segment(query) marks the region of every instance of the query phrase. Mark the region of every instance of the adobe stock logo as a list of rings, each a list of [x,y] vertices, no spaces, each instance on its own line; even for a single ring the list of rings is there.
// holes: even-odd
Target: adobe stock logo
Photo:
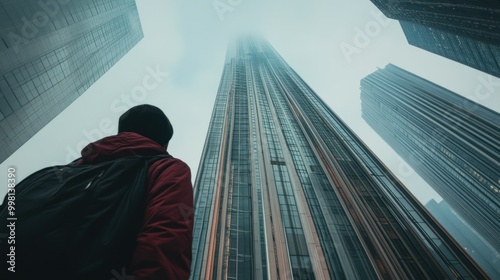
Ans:
[[[227,12],[232,12],[234,11],[234,7],[238,6],[244,1],[242,0],[216,0],[212,2],[212,4],[220,20],[220,21],[224,21],[224,14]]]
[[[370,13],[373,19],[365,24],[363,28],[357,26],[353,29],[355,33],[353,39],[352,44],[350,43],[342,42],[339,46],[347,62],[350,63],[352,60],[352,56],[361,54],[363,49],[367,48],[372,42],[374,38],[375,38],[381,34],[384,28],[391,24],[391,20],[386,18],[383,13],[377,10],[378,11],[371,11]]]
[[[40,8],[40,10],[34,13],[31,20],[23,16],[21,20],[23,24],[20,31],[21,35],[14,32],[10,32],[7,36],[9,40],[12,45],[15,52],[19,52],[19,47],[28,43],[30,39],[35,38],[41,28],[44,28],[50,22],[50,18],[54,18],[61,10],[61,6],[59,5],[64,5],[70,2],[70,0],[46,0],[48,1],[39,0],[37,3]]]
[[[483,76],[479,76],[478,79],[478,83],[474,90],[474,95],[468,96],[468,100],[469,99],[475,102],[479,102],[484,101],[490,98],[492,93],[495,93],[496,89],[500,89],[500,84],[499,79],[495,79],[494,77],[490,75],[486,75],[485,77]]]

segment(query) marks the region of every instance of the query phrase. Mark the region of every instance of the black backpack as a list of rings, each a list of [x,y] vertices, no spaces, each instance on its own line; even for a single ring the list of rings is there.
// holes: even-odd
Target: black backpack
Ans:
[[[108,280],[117,278],[132,279],[124,274],[133,254],[138,231],[142,223],[145,206],[146,183],[148,168],[153,161],[171,156],[160,155],[158,156],[133,156],[92,165],[86,164],[78,165],[74,163],[62,166],[47,167],[32,174],[18,184],[15,189],[14,209],[9,207],[8,192],[0,209],[0,219],[3,225],[0,229],[0,257],[1,265],[0,279],[104,279]],[[15,273],[7,270],[14,265]]]

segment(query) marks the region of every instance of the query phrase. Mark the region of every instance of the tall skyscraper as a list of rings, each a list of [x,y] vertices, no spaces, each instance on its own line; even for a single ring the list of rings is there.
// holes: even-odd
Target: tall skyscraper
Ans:
[[[77,1],[55,0],[28,1],[24,0],[1,0],[0,5],[0,144],[0,162],[2,162],[75,100],[143,38],[143,34],[136,5],[134,0],[81,0]]]
[[[500,45],[489,44],[481,41],[458,35],[435,28],[409,22],[400,21],[401,26],[404,33],[409,44],[420,48],[463,64],[492,75],[500,78]]]
[[[499,1],[483,0],[475,0],[461,1],[449,0],[436,2],[432,1],[398,0],[371,0],[387,17],[399,20],[409,44],[442,56],[500,78],[500,5]]]
[[[481,238],[458,216],[453,211],[447,202],[443,200],[438,203],[434,200],[430,200],[425,206],[431,213],[441,224],[457,241],[482,268],[486,272],[487,272],[491,279],[500,279],[500,253],[495,250]]]
[[[460,216],[498,250],[500,250],[500,240],[498,236],[500,229],[500,114],[469,100],[431,82],[393,65],[389,64],[384,69],[380,69],[364,78],[361,83],[362,116],[366,121],[421,177],[445,199]]]
[[[500,45],[500,5],[498,1],[492,0],[465,0],[459,1],[453,0],[427,1],[405,0],[370,0],[376,6],[389,18],[416,23],[435,28],[455,34],[471,38],[491,44]]]
[[[266,41],[246,36],[229,48],[195,184],[195,223],[193,247],[192,279],[366,279],[389,278],[427,279],[484,277],[484,273],[430,215],[425,209],[278,54]]]

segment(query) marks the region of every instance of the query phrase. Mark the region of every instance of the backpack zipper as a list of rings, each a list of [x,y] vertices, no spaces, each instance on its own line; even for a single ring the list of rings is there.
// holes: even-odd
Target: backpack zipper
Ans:
[[[93,183],[97,182],[104,172],[104,169],[95,179],[90,181],[87,185],[84,190],[87,190],[91,185],[92,187]]]

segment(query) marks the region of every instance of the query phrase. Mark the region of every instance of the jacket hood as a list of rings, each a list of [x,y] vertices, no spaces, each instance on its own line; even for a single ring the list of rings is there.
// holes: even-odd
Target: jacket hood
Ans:
[[[138,155],[152,155],[167,154],[166,150],[159,144],[154,141],[139,134],[131,132],[123,132],[116,135],[103,138],[87,145],[81,152],[82,157],[81,159],[83,163],[96,163],[108,161],[124,157]]]

